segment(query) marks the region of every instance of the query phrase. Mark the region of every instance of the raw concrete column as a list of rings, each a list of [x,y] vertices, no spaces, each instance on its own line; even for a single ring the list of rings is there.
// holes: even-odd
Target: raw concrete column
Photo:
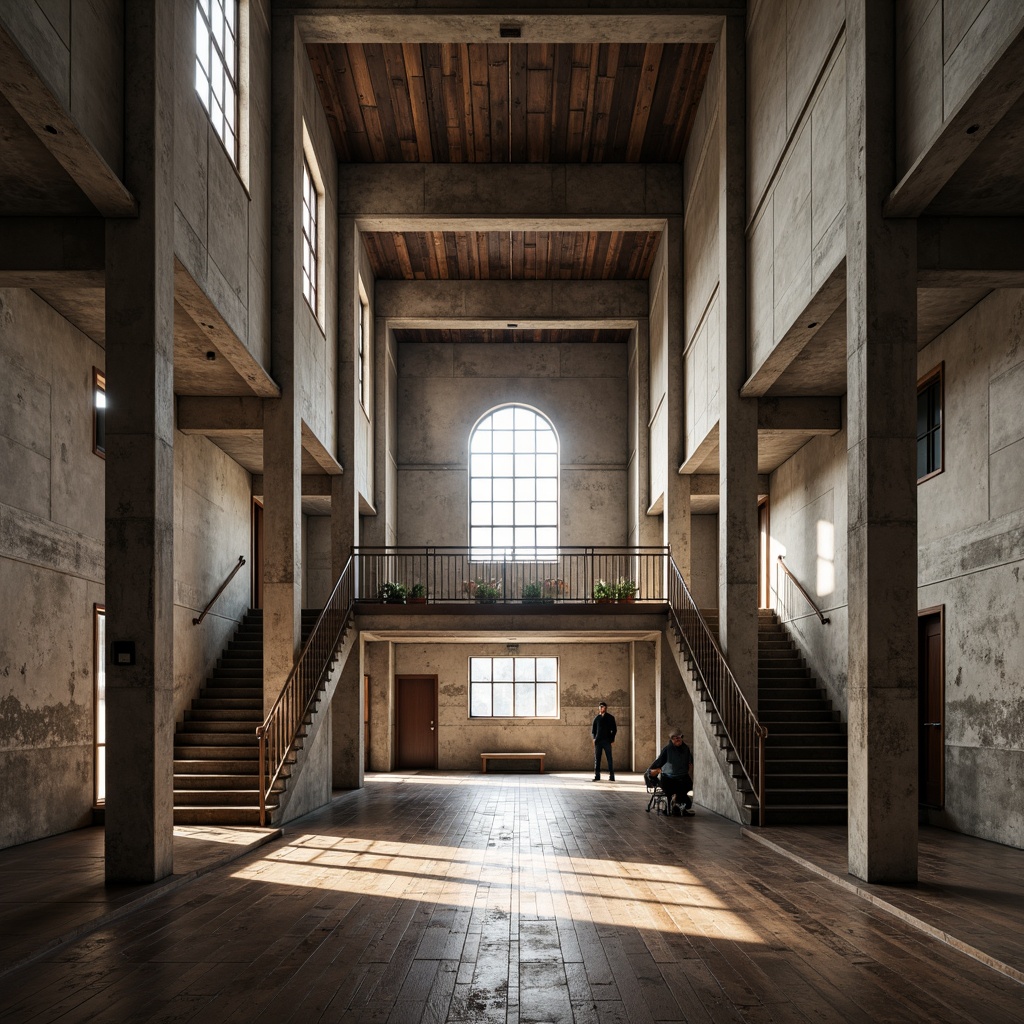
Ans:
[[[683,363],[684,335],[682,218],[668,218],[664,232],[667,311],[666,366],[666,439],[665,496],[663,512],[663,544],[671,547],[673,558],[689,586],[691,576],[691,531],[690,478],[679,474],[685,453],[685,424]]]
[[[747,375],[746,298],[745,175],[745,64],[744,23],[742,17],[725,18],[720,45],[719,219],[720,397],[719,615],[722,647],[733,673],[752,708],[757,709],[758,546],[757,399],[742,398],[740,392]]]
[[[173,7],[156,0],[142,0],[125,6],[125,181],[138,203],[139,217],[106,222],[106,386],[108,405],[106,441],[105,595],[109,646],[107,651],[105,869],[108,882],[152,882],[173,872],[173,372],[173,48],[165,44],[174,36]],[[111,655],[122,644],[132,646],[120,655]]]
[[[916,232],[913,220],[885,220],[882,205],[895,183],[893,6],[884,0],[847,0],[847,263],[849,643],[848,670],[849,764],[849,872],[870,882],[905,883],[917,878],[917,642],[916,421]]]
[[[264,467],[264,706],[268,712],[280,693],[292,667],[301,635],[301,426],[296,374],[297,300],[301,293],[301,254],[299,245],[301,214],[302,127],[298,93],[299,69],[305,55],[292,17],[276,14],[272,20],[272,70],[274,83],[271,120],[272,232],[271,296],[272,304],[272,375],[282,390],[280,399],[265,399],[263,443]]]
[[[630,477],[631,495],[628,543],[643,546],[657,546],[663,543],[662,530],[657,517],[648,513],[651,503],[651,419],[649,318],[641,318],[631,336],[630,375],[631,390],[630,401],[632,406],[631,421],[634,436],[631,447],[631,472]]]

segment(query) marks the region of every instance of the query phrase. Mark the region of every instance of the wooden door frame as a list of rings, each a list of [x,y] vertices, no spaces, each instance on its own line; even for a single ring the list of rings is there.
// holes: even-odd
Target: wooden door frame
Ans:
[[[937,805],[924,803],[919,792],[919,805],[931,810],[937,810],[943,808],[945,804],[945,683],[946,676],[945,665],[945,605],[940,605],[918,610],[918,637],[919,641],[918,660],[919,690],[920,695],[920,675],[922,664],[920,645],[921,626],[923,618],[938,615],[939,621],[940,663],[941,673],[939,683],[940,695],[940,706],[942,710],[940,733],[940,749],[942,753],[940,760],[938,785],[939,797]]]
[[[398,754],[401,748],[401,740],[399,724],[400,681],[408,679],[423,679],[432,681],[433,690],[434,725],[433,730],[433,770],[436,770],[438,762],[438,742],[439,678],[437,674],[423,673],[396,673],[394,679],[394,695],[395,693],[393,716],[394,746],[393,766],[395,770],[405,770],[398,766]]]

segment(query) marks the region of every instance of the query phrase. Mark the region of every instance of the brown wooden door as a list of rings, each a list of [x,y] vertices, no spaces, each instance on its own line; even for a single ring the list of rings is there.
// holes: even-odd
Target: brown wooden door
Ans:
[[[929,807],[941,807],[943,803],[944,747],[944,663],[942,612],[930,610],[919,615],[919,803]]]
[[[434,769],[437,764],[436,722],[437,716],[437,676],[397,676],[396,681],[396,767],[400,769]]]

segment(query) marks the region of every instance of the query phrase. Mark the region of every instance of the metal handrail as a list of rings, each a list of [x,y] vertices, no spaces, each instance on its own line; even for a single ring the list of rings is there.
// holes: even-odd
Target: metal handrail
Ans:
[[[683,642],[686,646],[694,669],[700,677],[702,687],[719,719],[727,740],[735,753],[740,769],[749,782],[758,802],[758,824],[763,827],[766,817],[765,792],[765,747],[768,730],[759,720],[743,694],[720,649],[674,561],[670,559],[669,596],[670,611]]]
[[[198,617],[193,618],[192,623],[196,625],[200,624],[223,592],[240,569],[245,563],[245,557],[240,555],[237,563]]]
[[[782,555],[778,555],[778,563],[787,576],[817,615],[822,625],[829,624],[831,620],[824,615],[811,598],[805,589],[786,565]],[[775,590],[778,591],[778,585]]]
[[[265,827],[267,801],[295,749],[300,732],[325,681],[346,623],[352,614],[354,599],[353,559],[350,557],[300,653],[273,707],[256,731],[259,749],[260,824]]]
[[[507,548],[485,550],[463,546],[365,546],[353,548],[357,576],[356,599],[360,601],[380,600],[386,584],[396,584],[408,590],[415,584],[423,584],[429,602],[566,603],[593,603],[608,599],[595,597],[595,585],[603,581],[615,586],[628,581],[636,586],[632,601],[665,603],[666,569],[670,548],[662,546],[562,546],[545,550]],[[394,587],[388,588],[400,604],[403,599]]]

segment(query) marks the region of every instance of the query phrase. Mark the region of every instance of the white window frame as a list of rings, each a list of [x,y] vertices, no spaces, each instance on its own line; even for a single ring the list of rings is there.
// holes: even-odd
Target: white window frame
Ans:
[[[502,656],[470,656],[468,668],[468,714],[471,719],[510,719],[525,720],[540,719],[551,720],[560,718],[560,660],[553,656],[532,656],[506,655]],[[552,712],[537,714],[537,689],[539,687],[554,687],[554,703]],[[506,701],[511,695],[512,703],[511,713],[495,713],[496,701],[494,688],[496,684],[504,689],[500,696]],[[507,711],[508,703],[502,703],[501,712]],[[538,679],[541,674],[546,678]]]
[[[195,0],[195,89],[217,135],[235,167],[240,169],[247,147],[247,135],[243,130],[244,114],[242,81],[248,70],[247,52],[248,18],[247,5],[239,0]]]
[[[369,417],[370,405],[370,355],[371,349],[370,314],[369,303],[361,281],[358,286],[358,308],[356,331],[356,370],[357,376],[356,385],[359,395],[360,406]]]
[[[509,403],[491,410],[479,419],[471,431],[469,441],[469,544],[471,561],[513,560],[540,562],[557,560],[559,540],[560,494],[560,445],[554,425],[542,412],[523,403]],[[538,441],[549,433],[551,438],[546,447],[538,447]],[[513,426],[504,428],[510,413]],[[532,432],[533,448],[527,443]]]
[[[302,292],[319,325],[323,328],[325,305],[325,187],[308,128],[303,122],[303,164],[300,177],[302,193],[300,203],[301,207],[300,244],[302,256]],[[307,262],[312,256],[312,266]],[[315,203],[309,203],[315,195]],[[311,187],[311,194],[306,190]]]

